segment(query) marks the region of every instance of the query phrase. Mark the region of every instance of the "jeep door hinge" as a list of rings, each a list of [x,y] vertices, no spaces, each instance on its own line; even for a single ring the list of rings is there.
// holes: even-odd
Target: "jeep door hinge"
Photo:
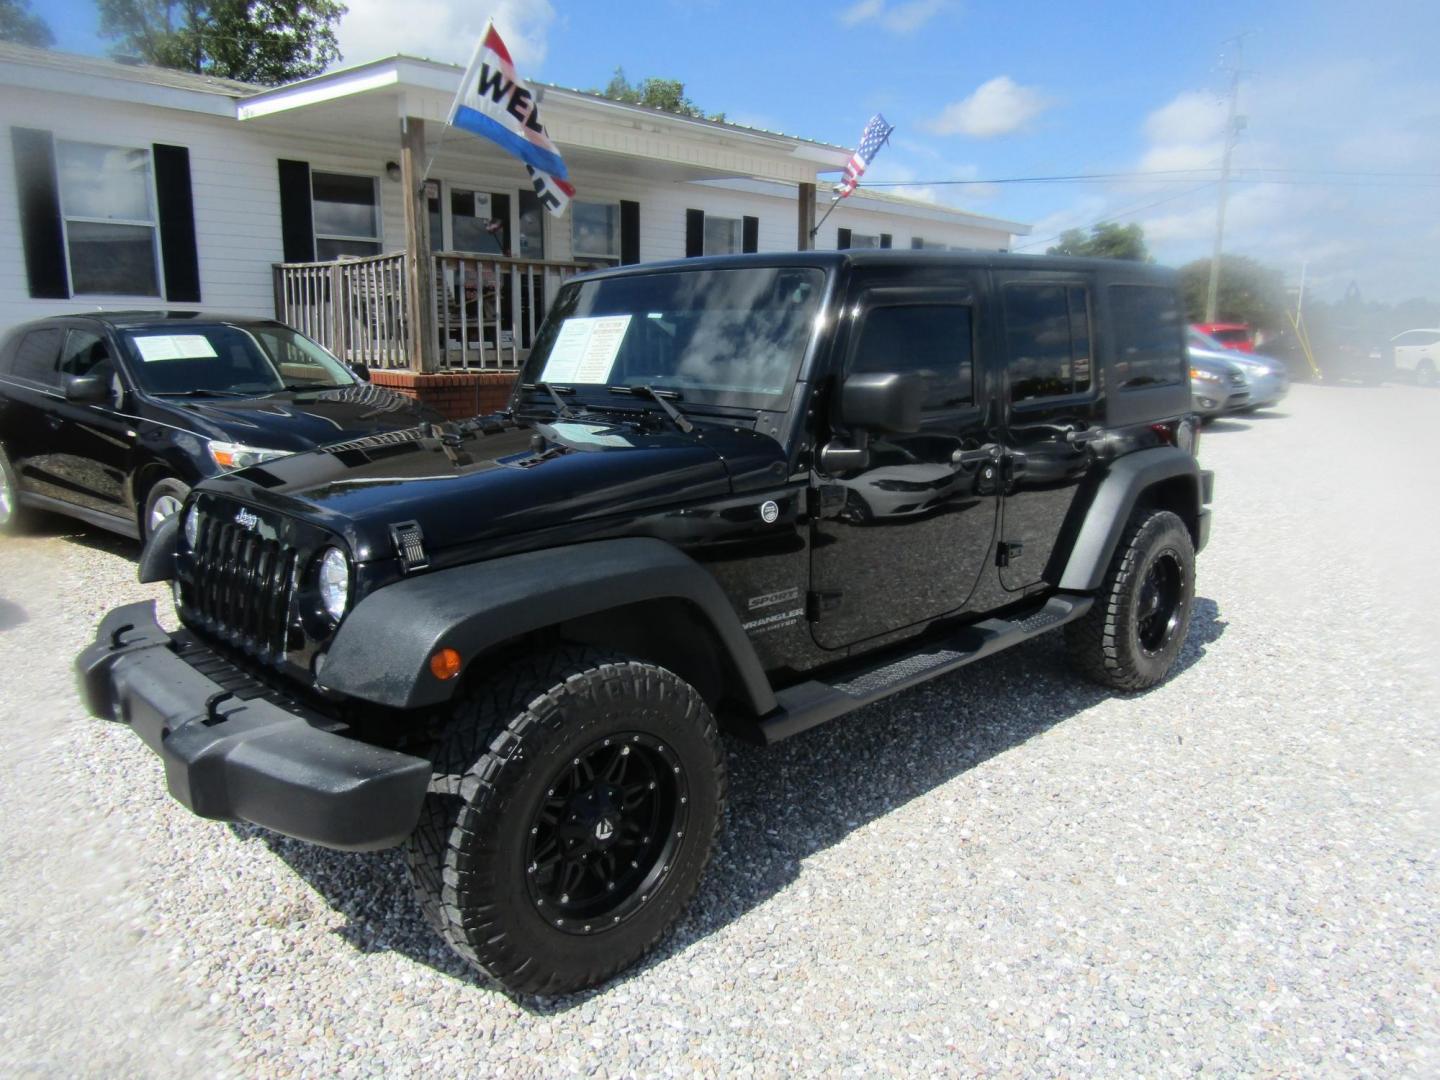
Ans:
[[[1000,567],[1008,567],[1014,561],[1019,559],[1023,553],[1023,542],[1005,542],[1001,541],[997,546],[996,555],[996,564]]]
[[[826,613],[836,610],[841,606],[843,593],[839,591],[810,591],[807,595],[807,620],[813,622],[819,621]]]

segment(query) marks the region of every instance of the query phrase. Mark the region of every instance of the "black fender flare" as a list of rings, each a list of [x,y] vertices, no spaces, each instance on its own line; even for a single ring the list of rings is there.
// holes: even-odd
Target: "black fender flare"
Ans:
[[[437,705],[450,699],[457,682],[440,680],[430,672],[429,659],[436,650],[447,647],[458,650],[464,665],[491,649],[528,632],[646,600],[678,599],[690,602],[709,623],[740,676],[742,697],[759,716],[777,707],[769,681],[733,607],[716,580],[698,562],[666,542],[652,538],[623,538],[538,550],[424,574],[381,588],[359,602],[341,623],[318,679],[326,689],[376,704],[405,709]]]
[[[184,510],[163,521],[152,533],[142,549],[137,568],[138,581],[143,584],[175,579],[175,564],[178,539],[184,514]]]
[[[1201,505],[1205,486],[1198,464],[1192,455],[1176,447],[1162,446],[1138,451],[1125,455],[1111,464],[1090,502],[1058,583],[1060,590],[1092,592],[1100,588],[1107,568],[1133,510],[1143,493],[1156,485],[1180,477],[1191,478],[1194,503],[1191,507],[1187,496],[1184,517],[1188,526],[1195,530],[1204,512]],[[1197,550],[1201,544],[1197,534]]]

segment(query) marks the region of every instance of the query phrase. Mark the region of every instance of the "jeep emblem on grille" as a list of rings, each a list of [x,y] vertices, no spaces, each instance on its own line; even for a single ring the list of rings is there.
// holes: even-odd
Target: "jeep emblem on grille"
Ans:
[[[236,515],[234,520],[239,525],[248,529],[252,529],[259,525],[259,520],[258,515],[246,509],[241,509]]]

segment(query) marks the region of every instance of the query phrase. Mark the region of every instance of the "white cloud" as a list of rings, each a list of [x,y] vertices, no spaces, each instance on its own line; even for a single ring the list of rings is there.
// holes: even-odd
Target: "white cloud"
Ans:
[[[988,138],[1010,133],[1021,129],[1053,103],[1037,89],[1018,84],[1008,76],[1000,75],[984,83],[968,97],[950,104],[936,117],[924,124],[927,129],[942,135],[962,134],[977,138]]]
[[[873,20],[889,32],[902,35],[913,33],[945,9],[951,6],[950,0],[907,0],[891,4],[884,0],[858,0],[839,14],[842,25],[853,26]]]
[[[1223,133],[1226,111],[1225,103],[1213,95],[1187,90],[1178,95],[1168,103],[1147,116],[1143,128],[1146,137],[1155,144],[1166,145],[1209,142],[1219,139]]]
[[[546,57],[548,33],[556,14],[549,0],[495,0],[483,7],[457,0],[410,0],[402,5],[389,0],[348,0],[349,13],[342,18],[338,30],[338,41],[346,66],[400,53],[463,64],[468,60],[483,29],[487,14],[492,17],[522,75],[533,74]]]

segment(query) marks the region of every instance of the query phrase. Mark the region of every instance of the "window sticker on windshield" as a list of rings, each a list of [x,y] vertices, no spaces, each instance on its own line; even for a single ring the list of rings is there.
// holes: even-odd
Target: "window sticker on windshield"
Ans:
[[[631,314],[613,316],[569,318],[564,321],[541,375],[541,381],[562,384],[603,384],[608,382],[615,361],[631,320]]]
[[[140,353],[142,361],[149,362],[217,357],[217,353],[205,335],[153,335],[149,336],[135,336],[133,339]]]

